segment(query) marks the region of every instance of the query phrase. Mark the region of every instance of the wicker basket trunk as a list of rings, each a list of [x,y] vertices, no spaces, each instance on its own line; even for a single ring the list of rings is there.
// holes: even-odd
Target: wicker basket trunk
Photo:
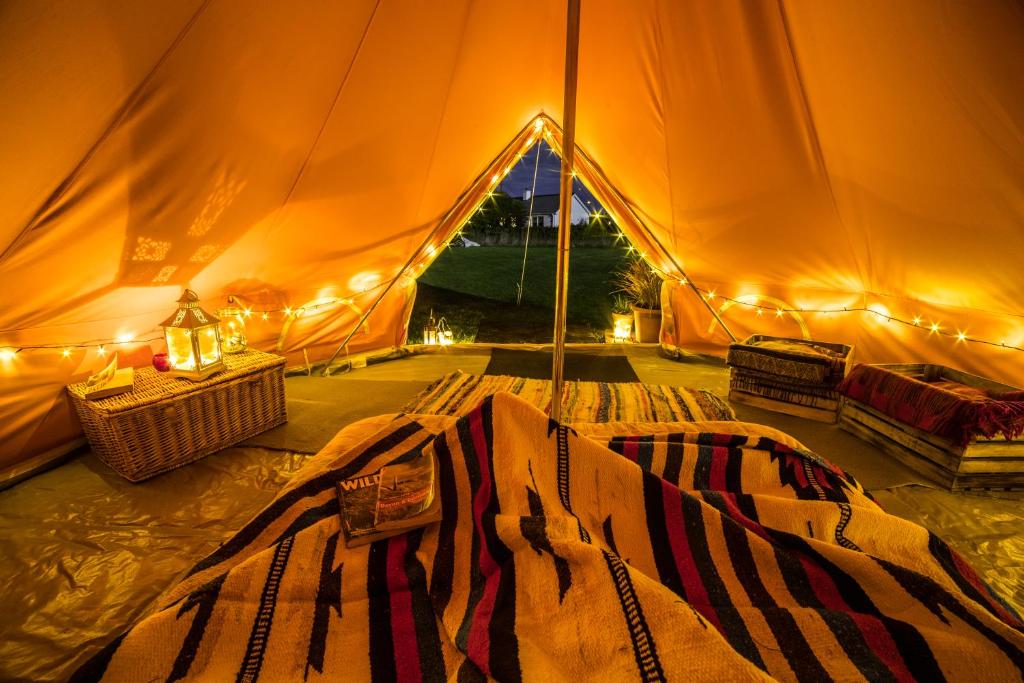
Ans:
[[[86,435],[96,455],[105,463],[128,480],[138,482],[189,463],[281,424],[287,420],[284,390],[284,358],[252,350],[225,357],[226,370],[204,381],[196,382],[170,377],[149,367],[135,372],[135,387],[132,392],[98,400],[86,400],[83,395],[84,385],[70,385],[68,390]]]

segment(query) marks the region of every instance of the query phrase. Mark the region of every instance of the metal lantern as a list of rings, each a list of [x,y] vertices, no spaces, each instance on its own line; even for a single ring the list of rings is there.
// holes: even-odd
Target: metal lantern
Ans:
[[[443,316],[437,323],[437,343],[443,346],[453,344],[453,333]]]
[[[438,344],[439,337],[438,332],[438,327],[435,320],[432,309],[429,315],[429,319],[424,328],[423,337],[423,344],[434,345]]]
[[[217,318],[203,310],[199,305],[199,297],[191,289],[186,289],[178,302],[179,306],[177,312],[162,323],[168,351],[168,362],[170,366],[170,375],[195,380],[201,380],[225,368],[222,355],[221,342]]]
[[[224,354],[238,353],[246,350],[247,341],[243,310],[238,306],[234,297],[228,296],[228,306],[218,309],[217,313],[222,350]]]

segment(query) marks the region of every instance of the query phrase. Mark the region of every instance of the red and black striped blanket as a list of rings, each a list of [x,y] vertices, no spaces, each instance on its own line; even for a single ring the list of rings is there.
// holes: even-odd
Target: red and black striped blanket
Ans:
[[[265,510],[190,573],[151,613],[78,671],[78,680],[485,680],[855,680],[1018,680],[1024,671],[1024,637],[1019,620],[951,549],[925,529],[882,512],[851,477],[788,440],[762,437],[754,425],[723,434],[696,431],[596,440],[580,436],[512,395],[498,393],[436,435],[404,416],[347,453],[324,453]],[[348,550],[340,539],[335,482],[426,449],[438,458],[443,519],[438,525]]]
[[[887,415],[931,434],[945,438],[960,446],[965,446],[975,437],[992,438],[1000,434],[1010,441],[1024,433],[1024,391],[995,393],[953,382],[925,382],[883,367],[861,364],[855,367],[840,385],[838,391],[847,397],[863,403]]]

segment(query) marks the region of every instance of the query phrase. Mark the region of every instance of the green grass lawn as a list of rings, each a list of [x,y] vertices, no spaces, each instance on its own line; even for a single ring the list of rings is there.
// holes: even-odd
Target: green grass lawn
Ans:
[[[552,339],[556,249],[552,247],[534,247],[529,250],[522,306],[515,306],[515,294],[522,264],[523,247],[488,247],[447,249],[420,278],[420,287],[410,326],[410,342],[419,342],[429,310],[433,309],[436,317],[445,316],[459,341],[498,342],[547,342]],[[571,341],[599,341],[611,323],[611,296],[615,286],[612,282],[614,272],[626,259],[626,248],[575,247],[571,250],[567,318],[567,339]]]

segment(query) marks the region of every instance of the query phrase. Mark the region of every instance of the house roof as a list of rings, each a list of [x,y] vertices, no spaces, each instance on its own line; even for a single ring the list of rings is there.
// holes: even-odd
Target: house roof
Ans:
[[[543,215],[553,215],[559,210],[559,194],[539,194],[534,196],[533,211],[534,216]],[[525,211],[529,211],[530,205],[530,200],[519,200],[524,204]],[[578,196],[574,194],[573,198],[582,203]]]

